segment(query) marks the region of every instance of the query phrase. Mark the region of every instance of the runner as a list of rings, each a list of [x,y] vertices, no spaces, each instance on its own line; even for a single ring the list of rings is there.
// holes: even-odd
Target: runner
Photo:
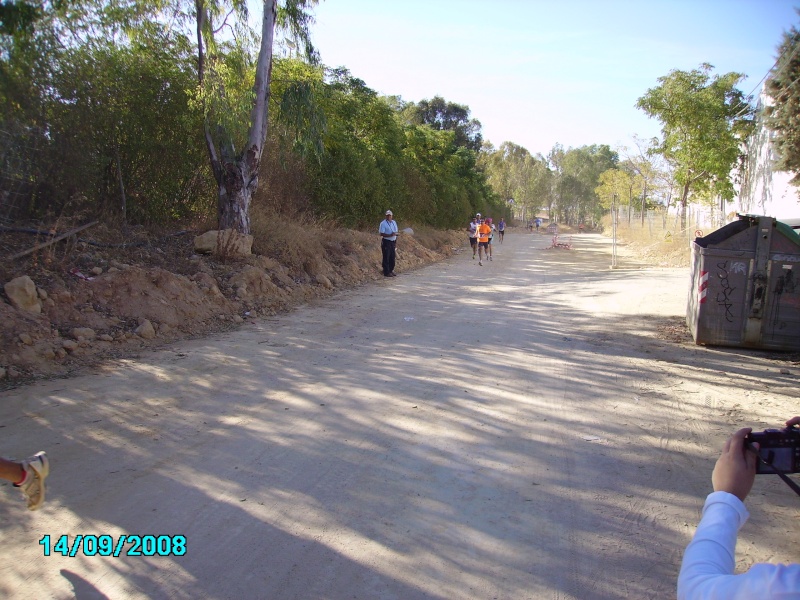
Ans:
[[[473,260],[475,259],[478,246],[477,235],[478,221],[478,217],[473,217],[466,230],[469,232],[469,240],[472,250],[472,256]]]
[[[495,230],[495,226],[493,223],[491,218],[487,217],[486,222],[490,227],[490,232],[488,238],[487,252],[490,261],[493,261],[492,253],[492,243],[494,235]]]
[[[505,228],[505,222],[503,218],[501,216],[501,220],[498,224],[497,231],[498,229],[499,239],[501,244],[503,243]]]
[[[478,230],[478,248],[479,266],[482,266],[483,257],[484,251],[487,259],[489,255],[488,245],[489,247],[488,238],[492,228],[481,218]]]

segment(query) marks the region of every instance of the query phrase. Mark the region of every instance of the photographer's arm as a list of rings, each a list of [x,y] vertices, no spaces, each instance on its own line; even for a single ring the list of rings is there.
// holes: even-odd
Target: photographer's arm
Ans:
[[[745,438],[751,429],[746,428],[738,431],[727,441],[712,473],[712,484],[715,491],[706,498],[702,518],[692,541],[686,549],[678,581],[678,598],[682,600],[709,599],[770,598],[778,594],[800,590],[800,565],[788,565],[757,564],[745,573],[733,576],[735,565],[735,548],[738,531],[745,523],[749,515],[743,503],[751,489],[755,478],[755,455],[745,449]]]
[[[743,428],[738,431],[726,441],[721,454],[712,473],[712,484],[715,492],[726,492],[734,495],[743,502],[752,488],[755,478],[757,456],[752,452],[746,451],[745,444],[745,437],[753,430],[750,428]]]

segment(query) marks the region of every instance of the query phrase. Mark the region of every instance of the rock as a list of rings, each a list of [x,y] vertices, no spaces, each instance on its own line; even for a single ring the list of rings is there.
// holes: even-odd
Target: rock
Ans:
[[[242,234],[232,229],[222,230],[223,231],[212,230],[194,238],[194,251],[200,254],[219,254],[225,256],[244,256],[252,254],[253,236]]]
[[[111,335],[107,334],[100,334],[98,337],[99,340],[108,342],[112,342],[115,340],[114,339]]]
[[[86,340],[90,341],[96,339],[96,333],[93,329],[86,327],[80,327],[78,328],[74,328],[71,332],[72,337],[77,341]]]
[[[95,267],[91,269],[91,273],[94,275],[100,275],[103,273],[103,269],[100,267]]]
[[[148,319],[143,319],[140,324],[134,331],[137,335],[145,339],[154,339],[156,336],[156,332],[152,324]]]
[[[233,320],[235,323],[239,324],[244,322],[244,320],[241,316],[237,315],[234,315]]]
[[[30,312],[40,314],[42,310],[42,306],[37,293],[35,284],[31,278],[26,275],[14,279],[8,282],[4,286],[5,293],[8,297],[11,304],[16,308]]]
[[[316,279],[318,283],[327,289],[333,289],[334,287],[330,280],[324,275],[316,275]]]
[[[63,348],[59,348],[55,350],[55,355],[58,359],[62,359],[66,357],[67,353],[65,349]]]
[[[17,379],[21,376],[21,372],[19,370],[12,366],[7,369],[7,377],[10,379]]]
[[[74,352],[78,349],[79,345],[77,341],[68,339],[64,339],[62,342],[62,349],[70,353]]]
[[[51,348],[47,348],[42,352],[42,356],[47,359],[50,360],[54,359],[56,355],[55,351]]]
[[[33,343],[33,338],[27,333],[21,333],[18,337],[21,343],[25,345],[32,345]]]
[[[37,293],[40,299],[44,301],[49,299],[48,293],[44,289],[40,288],[37,287]]]
[[[193,281],[203,290],[208,292],[215,297],[223,297],[223,296],[218,287],[216,280],[211,275],[201,272],[199,272],[190,278]]]

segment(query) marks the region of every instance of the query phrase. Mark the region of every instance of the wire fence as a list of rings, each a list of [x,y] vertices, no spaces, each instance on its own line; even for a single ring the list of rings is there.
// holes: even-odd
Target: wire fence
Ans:
[[[719,212],[707,209],[699,209],[689,206],[684,220],[679,213],[666,213],[665,211],[653,210],[646,211],[643,219],[641,211],[632,211],[629,215],[628,211],[620,211],[618,219],[619,227],[635,231],[639,231],[654,239],[672,236],[683,239],[692,239],[706,234],[724,225],[724,220],[720,217]]]

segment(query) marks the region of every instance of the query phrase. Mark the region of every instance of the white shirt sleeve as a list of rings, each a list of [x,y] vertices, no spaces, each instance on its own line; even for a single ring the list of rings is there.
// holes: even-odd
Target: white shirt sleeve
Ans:
[[[714,492],[707,497],[703,510],[703,514],[693,539],[685,550],[677,587],[678,600],[721,600],[758,599],[800,600],[800,564],[781,565],[777,564],[756,564],[744,573],[734,576],[735,562],[735,548],[738,531],[750,516],[743,503],[735,496],[726,492]]]

